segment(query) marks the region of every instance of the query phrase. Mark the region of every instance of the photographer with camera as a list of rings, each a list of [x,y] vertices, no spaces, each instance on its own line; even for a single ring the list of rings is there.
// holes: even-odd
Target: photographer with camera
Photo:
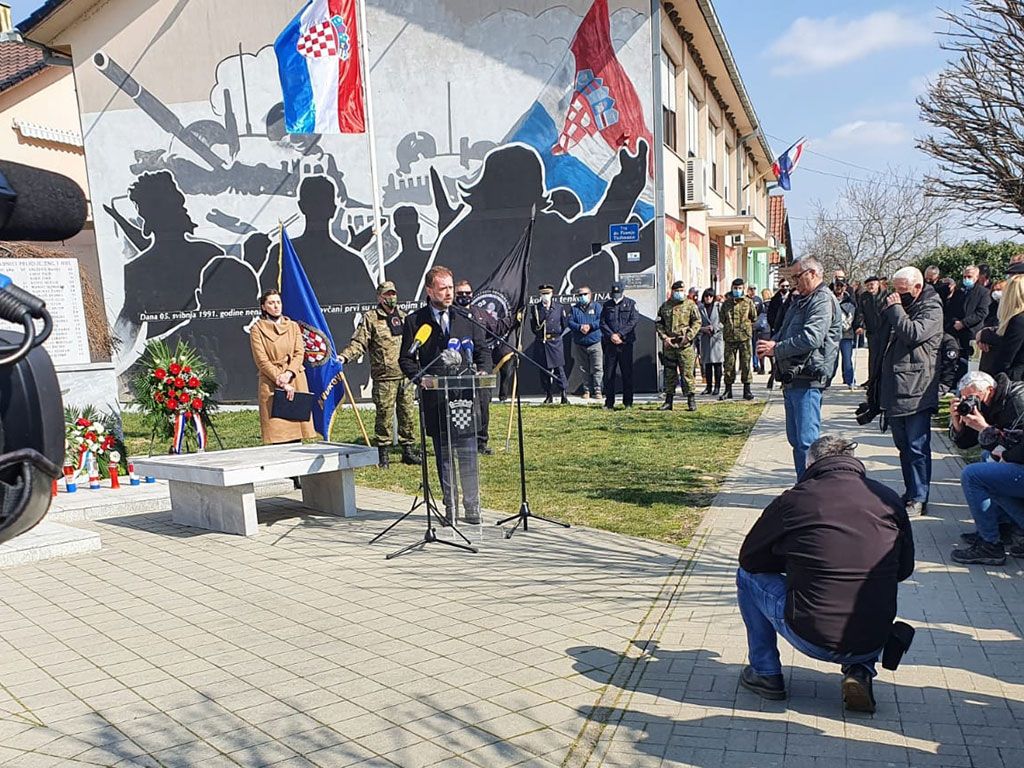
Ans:
[[[1003,565],[1006,558],[1005,544],[1010,543],[1010,555],[1024,558],[1024,406],[1024,382],[1011,381],[1004,373],[994,377],[976,370],[965,375],[958,384],[959,395],[951,401],[950,437],[959,448],[968,448],[978,444],[988,453],[988,459],[965,466],[961,474],[961,488],[975,522],[976,532],[961,535],[968,548],[953,550],[950,559],[961,564]]]
[[[786,314],[782,326],[774,340],[761,340],[756,344],[759,357],[774,356],[776,377],[782,383],[786,417],[787,439],[793,450],[794,464],[798,481],[802,479],[806,469],[806,453],[811,444],[818,439],[820,430],[822,392],[835,372],[842,329],[841,311],[835,297],[823,281],[823,267],[818,260],[809,257],[797,260],[791,268],[791,279],[796,285],[800,294]]]
[[[930,442],[932,414],[938,410],[938,354],[943,332],[942,301],[932,287],[926,285],[919,269],[907,266],[897,271],[893,277],[894,292],[885,301],[884,317],[889,329],[889,338],[884,351],[879,378],[878,403],[892,431],[893,440],[898,450],[905,487],[904,501],[910,517],[926,514],[932,470]]]

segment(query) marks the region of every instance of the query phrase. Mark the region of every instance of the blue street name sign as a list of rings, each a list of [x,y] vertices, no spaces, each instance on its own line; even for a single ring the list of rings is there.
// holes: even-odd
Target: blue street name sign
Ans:
[[[609,226],[609,243],[621,243],[638,242],[640,238],[640,227],[639,223],[624,223],[620,224],[614,224]]]

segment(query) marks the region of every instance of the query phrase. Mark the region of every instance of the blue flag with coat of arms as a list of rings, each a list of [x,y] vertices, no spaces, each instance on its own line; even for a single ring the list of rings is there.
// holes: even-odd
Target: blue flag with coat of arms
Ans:
[[[343,365],[337,357],[335,345],[321,308],[287,232],[282,227],[281,234],[280,271],[279,288],[285,315],[300,325],[304,347],[304,368],[310,391],[315,397],[312,413],[313,426],[324,440],[329,439],[331,425],[335,411],[343,402],[345,391],[342,375]]]

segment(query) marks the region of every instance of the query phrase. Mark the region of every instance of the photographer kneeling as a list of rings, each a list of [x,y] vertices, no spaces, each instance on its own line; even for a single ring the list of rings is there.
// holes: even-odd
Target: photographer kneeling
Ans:
[[[961,473],[961,488],[976,525],[976,532],[961,535],[968,548],[953,550],[951,560],[963,564],[1003,565],[1006,558],[1005,543],[1010,543],[1010,555],[1024,558],[1024,431],[1024,382],[1013,382],[1003,373],[994,378],[987,373],[975,371],[964,376],[958,384],[959,395],[951,401],[950,435],[960,449],[979,445],[990,454],[991,459],[967,465]],[[1002,537],[1000,522],[1005,524]]]

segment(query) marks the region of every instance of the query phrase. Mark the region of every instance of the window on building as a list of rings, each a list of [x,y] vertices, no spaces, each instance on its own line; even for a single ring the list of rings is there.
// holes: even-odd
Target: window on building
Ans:
[[[682,169],[678,169],[679,201],[680,208],[687,204],[686,185],[686,172]]]
[[[719,190],[718,163],[718,154],[717,150],[718,136],[718,129],[716,125],[709,120],[708,125],[708,156],[710,168],[710,178],[711,188],[717,191]]]
[[[732,187],[731,180],[731,157],[733,149],[727,142],[724,147],[724,152],[722,158],[723,194],[725,201],[730,204],[735,204],[731,197],[731,191]]]
[[[693,92],[688,90],[687,113],[687,122],[686,126],[687,134],[687,157],[697,157],[699,154],[699,137],[698,133],[699,129],[699,103],[697,97]]]
[[[661,65],[661,83],[662,103],[664,143],[674,151],[677,147],[676,111],[676,66],[666,51],[662,48]]]

